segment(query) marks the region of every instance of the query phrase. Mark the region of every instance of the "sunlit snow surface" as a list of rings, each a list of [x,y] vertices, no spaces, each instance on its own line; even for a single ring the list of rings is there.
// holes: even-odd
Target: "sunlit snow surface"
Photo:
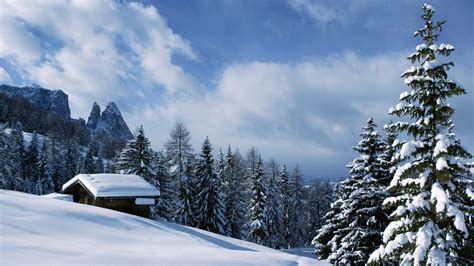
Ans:
[[[330,265],[311,258],[289,254],[251,243],[221,236],[200,230],[165,222],[158,222],[106,209],[10,191],[0,190],[0,265],[23,264],[50,264],[63,265],[69,264],[94,265],[196,265]]]

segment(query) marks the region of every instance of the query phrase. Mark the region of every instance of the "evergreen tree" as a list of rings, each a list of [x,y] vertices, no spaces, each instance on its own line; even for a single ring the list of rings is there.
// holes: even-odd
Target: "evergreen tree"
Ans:
[[[177,121],[175,127],[171,130],[170,137],[165,146],[167,159],[169,167],[169,174],[172,181],[174,181],[169,184],[173,187],[172,191],[178,191],[177,195],[173,195],[176,199],[175,221],[185,225],[191,225],[194,223],[193,218],[193,202],[194,184],[192,177],[194,169],[193,168],[193,151],[190,143],[191,137],[190,133],[183,123],[181,121]]]
[[[268,237],[267,226],[266,222],[267,220],[265,216],[266,212],[265,208],[266,204],[266,191],[264,185],[264,172],[262,159],[259,155],[254,164],[255,169],[253,170],[252,183],[251,189],[252,195],[250,203],[249,224],[249,240],[256,243],[260,244],[264,244],[264,240]]]
[[[337,191],[337,200],[331,205],[331,209],[325,216],[326,223],[319,231],[313,242],[316,246],[316,253],[323,259],[328,258],[328,262],[339,264],[364,264],[368,259],[370,254],[381,242],[381,232],[389,219],[382,209],[382,202],[385,196],[384,185],[387,173],[384,169],[381,157],[386,145],[381,141],[372,118],[370,118],[360,134],[361,140],[354,149],[361,155],[348,164],[350,171],[350,177],[339,184]]]
[[[455,65],[451,62],[443,62],[441,58],[449,56],[455,49],[451,44],[435,44],[445,22],[432,22],[434,10],[430,5],[424,4],[423,9],[424,26],[413,35],[422,39],[423,43],[417,46],[415,52],[408,57],[413,66],[402,74],[406,85],[410,87],[412,91],[401,93],[399,104],[390,110],[390,114],[409,119],[410,122],[396,122],[388,126],[408,137],[406,140],[400,139],[395,140],[397,151],[394,157],[398,164],[392,180],[387,190],[395,195],[384,200],[384,205],[395,210],[391,215],[392,221],[386,228],[383,234],[383,245],[371,255],[370,262],[377,262],[422,265],[442,265],[446,264],[467,265],[474,263],[466,257],[472,255],[472,245],[470,254],[463,253],[462,249],[472,242],[473,236],[469,234],[466,224],[474,219],[472,186],[473,182],[471,174],[463,161],[472,157],[463,147],[453,131],[454,125],[450,119],[455,110],[445,101],[453,96],[465,94],[465,90],[455,82],[448,79],[447,71]]]
[[[7,157],[9,162],[10,168],[10,172],[11,176],[9,184],[7,184],[7,188],[12,190],[26,192],[27,185],[24,178],[24,168],[25,156],[24,139],[21,124],[16,124],[11,130],[10,137],[8,138],[7,149]]]
[[[99,156],[95,161],[94,168],[94,173],[105,173],[105,167],[103,162],[103,158]]]
[[[26,152],[25,159],[25,170],[24,174],[25,180],[25,191],[29,193],[35,193],[35,186],[38,179],[38,155],[39,157],[38,150],[38,137],[35,131],[32,137],[30,144]]]
[[[317,234],[313,240],[312,243],[316,248],[315,252],[319,259],[328,259],[331,253],[335,251],[340,245],[344,230],[348,227],[349,223],[342,212],[344,202],[353,190],[350,183],[350,179],[346,179],[338,184],[336,187],[336,201],[331,204],[330,209],[324,216],[325,223],[317,232]]]
[[[355,264],[361,264],[366,263],[370,255],[382,242],[381,233],[388,223],[388,218],[382,208],[382,202],[386,195],[385,190],[385,186],[382,181],[386,180],[386,172],[383,167],[380,157],[385,148],[385,144],[381,140],[376,130],[376,126],[372,119],[369,119],[366,127],[364,127],[360,135],[362,139],[354,149],[361,155],[348,165],[351,175],[348,182],[352,187],[352,191],[341,206],[343,215],[342,219],[349,221],[347,227],[341,230],[341,239],[339,244],[333,249],[329,259],[330,263]]]
[[[227,223],[228,231],[228,235],[234,238],[242,239],[244,234],[245,213],[244,196],[245,184],[243,183],[244,179],[244,167],[242,158],[238,150],[233,153],[229,145],[225,159],[225,165],[223,179],[224,184],[223,188],[225,211],[225,219]]]
[[[218,158],[217,157],[216,167],[216,171],[217,177],[220,182],[219,187],[219,191],[221,192],[223,205],[224,207],[224,212],[223,212],[225,224],[224,222],[224,235],[229,236],[230,236],[230,222],[227,218],[226,211],[227,213],[227,205],[226,207],[229,190],[230,181],[229,179],[230,173],[226,172],[229,170],[226,167],[226,162],[222,149],[219,149]]]
[[[294,170],[292,178],[289,185],[290,201],[289,223],[290,241],[290,247],[300,247],[304,246],[304,212],[304,195],[302,183],[302,176],[301,171],[299,166],[297,165]]]
[[[253,177],[255,173],[256,164],[260,155],[258,151],[255,147],[251,147],[246,154],[244,170],[244,178],[243,182],[245,187],[243,194],[243,199],[245,206],[247,206],[246,210],[246,214],[247,218],[245,224],[243,225],[243,229],[246,233],[246,236],[249,236],[251,226],[248,217],[249,214],[248,207],[251,203],[253,195],[252,189],[253,183]]]
[[[291,244],[291,234],[290,223],[291,203],[291,199],[289,179],[289,175],[287,169],[285,165],[283,165],[280,176],[281,189],[282,205],[281,204],[282,210],[282,226],[283,224],[282,232],[283,242],[284,248],[290,248]]]
[[[53,186],[53,192],[60,192],[62,188],[61,178],[62,168],[62,163],[61,152],[60,148],[59,139],[57,135],[51,134],[49,138],[51,144],[48,151],[47,155],[48,161],[48,167],[50,174]]]
[[[162,152],[157,152],[154,157],[154,172],[156,173],[156,177],[160,185],[160,199],[158,207],[157,214],[168,221],[172,221],[174,216],[175,204],[175,194],[173,190],[172,181],[169,176],[167,170],[165,158]]]
[[[0,189],[10,189],[8,185],[12,183],[11,180],[11,169],[10,162],[8,159],[8,142],[9,140],[4,127],[0,126]]]
[[[281,192],[281,183],[280,185],[278,166],[275,160],[271,159],[269,163],[269,173],[267,179],[267,198],[266,213],[268,232],[268,237],[265,244],[267,246],[278,249],[284,247],[283,234],[283,224],[281,206],[282,201]]]
[[[80,156],[77,143],[77,140],[73,139],[71,140],[67,140],[65,144],[64,159],[64,166],[65,174],[63,178],[62,179],[62,183],[64,183],[68,181],[74,177],[78,172],[77,173],[79,158]]]
[[[50,193],[54,191],[54,186],[53,182],[51,178],[50,172],[48,168],[48,152],[47,147],[46,140],[45,140],[42,147],[41,152],[39,156],[38,163],[38,177],[37,181],[35,185],[35,194],[40,195],[46,194]]]
[[[332,187],[328,179],[324,182],[318,179],[315,179],[310,186],[309,190],[307,194],[306,207],[306,216],[305,214],[306,222],[306,234],[304,234],[308,237],[304,240],[307,244],[311,244],[312,239],[316,236],[319,229],[323,226],[325,222],[323,216],[329,211],[332,200],[332,193],[333,195]]]
[[[195,174],[196,180],[196,210],[195,219],[197,227],[214,233],[225,234],[225,225],[224,216],[225,208],[220,191],[221,183],[214,171],[214,160],[212,154],[212,146],[207,136],[202,147],[202,149],[196,164]]]
[[[388,186],[391,180],[396,169],[395,165],[397,161],[393,160],[396,150],[393,144],[397,138],[397,134],[394,128],[392,127],[385,126],[384,129],[386,133],[384,143],[385,143],[385,147],[382,153],[380,154],[379,158],[381,165],[381,171],[384,171],[381,174],[381,178],[380,182],[386,187]]]
[[[83,167],[82,165],[81,173],[86,174],[91,174],[95,173],[95,161],[93,157],[94,149],[94,145],[90,144],[89,143],[86,154],[83,161]]]
[[[152,157],[150,147],[150,143],[143,130],[143,126],[140,126],[132,139],[128,141],[125,147],[120,154],[116,168],[116,171],[127,174],[132,174],[140,176],[152,184],[156,185],[155,176],[152,169]]]

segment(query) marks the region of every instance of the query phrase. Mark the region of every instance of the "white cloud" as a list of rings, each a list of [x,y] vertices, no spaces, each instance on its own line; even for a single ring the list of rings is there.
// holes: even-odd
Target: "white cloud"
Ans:
[[[395,103],[404,85],[398,77],[405,66],[404,54],[400,53],[370,57],[362,57],[350,52],[340,56],[334,56],[293,64],[283,64],[260,62],[230,65],[224,69],[215,89],[204,94],[170,99],[166,102],[151,106],[139,107],[132,113],[126,114],[127,120],[145,124],[145,129],[154,141],[154,146],[160,148],[168,136],[168,131],[178,118],[184,120],[192,131],[194,147],[199,148],[205,136],[209,136],[215,147],[226,147],[229,143],[244,151],[253,145],[257,146],[266,158],[272,156],[281,161],[293,165],[299,161],[309,173],[324,173],[333,172],[335,167],[344,172],[344,163],[351,159],[350,147],[356,144],[359,130],[370,116],[374,116],[379,123],[384,122],[389,107]],[[341,164],[341,158],[347,160]]]
[[[11,19],[6,19],[5,16],[6,11],[2,6],[0,13],[0,19],[3,23],[0,23],[0,57],[9,59],[20,65],[30,65],[40,58],[41,54],[40,51],[39,40],[25,28],[25,24],[21,20]]]
[[[370,3],[375,1],[371,0],[359,0],[355,1],[345,0],[332,1],[312,0],[288,0],[288,5],[303,16],[308,17],[313,20],[319,25],[324,26],[329,23],[333,22],[337,23],[344,24],[348,23],[352,17],[363,7]]]
[[[136,3],[119,3],[111,1],[93,1],[81,0],[68,2],[48,1],[40,1],[32,3],[27,1],[2,1],[0,15],[0,57],[6,59],[26,80],[30,80],[52,89],[64,89],[70,96],[73,112],[84,116],[90,105],[91,98],[101,101],[113,100],[130,93],[129,89],[138,85],[143,89],[151,89],[157,85],[161,85],[169,95],[184,93],[190,93],[198,87],[194,79],[171,61],[174,54],[179,54],[195,61],[197,56],[188,42],[171,30],[163,18],[154,7]]]
[[[0,82],[5,83],[7,83],[11,82],[11,78],[7,71],[4,68],[0,67]]]
[[[289,0],[289,3],[292,8],[301,13],[304,13],[316,21],[324,24],[332,21],[337,20],[342,16],[336,13],[336,11],[328,7],[321,3],[309,0]]]

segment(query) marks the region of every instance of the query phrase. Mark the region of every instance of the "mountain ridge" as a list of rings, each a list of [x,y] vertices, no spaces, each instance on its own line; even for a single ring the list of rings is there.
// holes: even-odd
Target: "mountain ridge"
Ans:
[[[0,87],[0,93],[1,93],[10,97],[22,97],[26,99],[33,104],[38,106],[47,111],[52,112],[64,118],[70,118],[70,111],[68,99],[68,95],[61,90],[51,90],[47,89],[35,84],[28,86],[19,87],[5,84],[1,84]]]
[[[102,112],[100,106],[94,102],[87,124],[83,118],[71,118],[68,97],[66,93],[61,90],[50,90],[35,84],[21,87],[12,85],[2,84],[0,87],[0,122],[9,125],[14,125],[21,122],[23,130],[30,132],[35,132],[46,135],[51,134],[71,139],[78,138],[80,145],[86,145],[91,141],[98,142],[101,150],[106,158],[111,158],[115,156],[115,152],[121,149],[129,139],[133,137],[131,132],[118,107],[114,102],[110,102]]]

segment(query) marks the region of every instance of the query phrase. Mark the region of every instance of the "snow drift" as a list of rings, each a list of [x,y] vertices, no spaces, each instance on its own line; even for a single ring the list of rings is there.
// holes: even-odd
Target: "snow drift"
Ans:
[[[325,263],[306,257],[289,254],[251,243],[222,236],[200,230],[166,222],[157,222],[147,219],[106,209],[10,191],[0,190],[0,265],[19,264],[120,264],[136,265],[138,264],[169,265],[326,265]]]

